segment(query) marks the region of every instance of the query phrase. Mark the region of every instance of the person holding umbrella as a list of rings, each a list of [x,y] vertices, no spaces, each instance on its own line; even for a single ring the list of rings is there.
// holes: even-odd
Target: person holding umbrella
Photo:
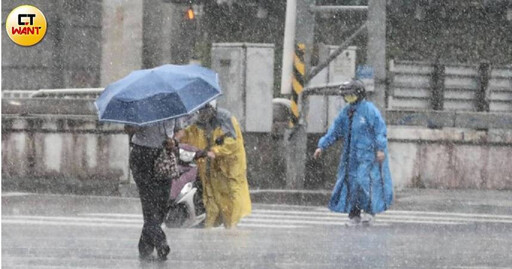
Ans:
[[[313,156],[316,160],[330,146],[339,139],[343,139],[343,148],[335,186],[328,206],[330,210],[349,214],[348,227],[361,224],[366,225],[370,224],[374,218],[375,214],[387,210],[392,203],[393,197],[392,181],[388,163],[387,132],[385,123],[380,113],[374,104],[366,100],[366,91],[363,83],[357,80],[353,80],[343,84],[340,89],[347,105],[339,114],[324,136],[319,140],[317,148]],[[365,215],[361,216],[363,211]]]
[[[188,144],[203,150],[197,155],[198,161],[199,174],[203,187],[203,200],[206,212],[205,228],[215,227],[223,224],[225,228],[231,229],[236,227],[241,218],[251,213],[251,203],[246,173],[246,157],[241,129],[235,117],[225,109],[218,109],[207,103],[199,112],[196,122],[177,134],[178,141]]]
[[[142,207],[144,223],[138,246],[140,259],[148,259],[156,248],[158,259],[165,260],[170,251],[165,234],[161,227],[163,222],[168,202],[172,177],[156,177],[154,169],[155,161],[160,155],[164,147],[173,154],[175,147],[177,144],[174,139],[174,133],[179,127],[175,119],[154,123],[140,127],[126,126],[125,131],[129,134],[132,147],[129,158],[129,164],[133,177],[138,189]],[[172,154],[171,158],[175,158]]]
[[[135,71],[116,82],[109,84],[95,102],[100,121],[126,124],[125,131],[129,134],[130,142],[132,147],[129,158],[129,163],[138,189],[142,207],[144,222],[138,245],[140,259],[149,259],[156,248],[159,260],[166,260],[170,250],[165,234],[161,227],[164,218],[170,191],[170,181],[175,174],[172,168],[176,160],[173,151],[178,142],[174,138],[175,131],[181,128],[178,118],[192,114],[207,103],[218,97],[221,93],[217,74],[211,70],[197,65],[165,65],[155,68]]]

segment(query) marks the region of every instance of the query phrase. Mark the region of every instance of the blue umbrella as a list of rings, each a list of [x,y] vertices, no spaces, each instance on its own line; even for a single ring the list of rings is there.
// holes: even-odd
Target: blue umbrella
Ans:
[[[112,122],[136,125],[143,125],[190,114],[216,98],[221,94],[217,73],[211,70],[198,65],[172,65],[168,64],[156,68],[134,71],[127,76],[113,83],[109,84],[95,102],[100,121]]]

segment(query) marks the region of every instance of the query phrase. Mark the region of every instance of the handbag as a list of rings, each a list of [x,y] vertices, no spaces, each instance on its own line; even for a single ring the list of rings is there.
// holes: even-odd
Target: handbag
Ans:
[[[174,179],[178,178],[179,174],[178,166],[176,156],[172,151],[168,150],[164,147],[156,159],[154,163],[154,174],[157,179]]]
[[[160,180],[173,179],[173,180],[179,177],[179,171],[176,156],[172,150],[168,150],[164,144],[161,151],[156,159],[154,163],[154,169],[153,167],[155,177]],[[164,131],[167,134],[165,127],[163,123]]]

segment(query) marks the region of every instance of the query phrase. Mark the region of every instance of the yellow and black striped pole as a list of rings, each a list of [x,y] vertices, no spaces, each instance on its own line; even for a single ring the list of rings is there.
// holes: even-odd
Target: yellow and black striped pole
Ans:
[[[290,123],[290,127],[294,127],[299,121],[299,107],[298,103],[299,101],[299,97],[304,89],[305,81],[305,63],[304,59],[305,53],[305,44],[300,43],[295,46],[295,52],[293,64],[292,92],[291,103],[291,109],[292,113]]]

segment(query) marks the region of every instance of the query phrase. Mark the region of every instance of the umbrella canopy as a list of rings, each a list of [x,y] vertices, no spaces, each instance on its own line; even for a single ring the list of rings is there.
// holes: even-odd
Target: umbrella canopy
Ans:
[[[113,83],[109,84],[95,102],[100,121],[112,122],[136,125],[143,125],[189,114],[218,97],[221,93],[217,73],[211,70],[198,65],[172,65],[168,64],[151,69],[134,71],[127,76]]]

